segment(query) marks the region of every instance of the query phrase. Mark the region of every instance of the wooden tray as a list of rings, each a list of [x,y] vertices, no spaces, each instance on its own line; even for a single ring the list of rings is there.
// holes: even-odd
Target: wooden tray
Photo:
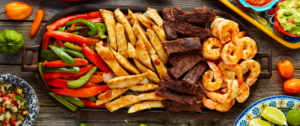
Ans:
[[[35,75],[40,86],[45,94],[57,105],[70,113],[85,116],[111,117],[130,117],[153,118],[179,118],[202,119],[207,119],[218,118],[229,114],[238,110],[241,106],[241,104],[237,103],[227,112],[223,113],[208,109],[204,108],[202,113],[192,112],[182,112],[174,113],[166,111],[163,109],[155,109],[138,112],[131,114],[127,114],[128,108],[121,109],[112,113],[105,109],[80,108],[73,112],[53,98],[48,94],[49,91],[43,82],[41,77],[38,71],[38,61],[40,61],[40,57],[41,43],[44,35],[46,31],[46,26],[51,24],[57,20],[61,18],[69,15],[87,12],[92,11],[96,11],[99,9],[105,9],[113,11],[118,8],[123,12],[127,12],[127,9],[131,9],[133,13],[134,12],[145,12],[148,7],[124,6],[115,6],[84,4],[83,5],[75,6],[64,10],[52,17],[46,24],[38,35],[35,45],[29,46],[24,46],[23,50],[22,59],[22,71],[31,71],[35,72]],[[262,63],[262,58],[268,58],[268,69],[266,72],[262,72],[258,78],[257,82],[251,87],[251,91],[250,95],[254,93],[260,79],[269,79],[272,74],[272,57],[271,52],[258,52],[255,58],[258,62]],[[248,36],[256,40],[252,34],[243,23],[234,17],[227,13],[222,11],[217,10],[217,15],[221,16],[228,19],[232,20],[238,23],[240,26],[241,31],[246,31]],[[27,65],[27,51],[33,51],[33,60],[31,65]],[[195,8],[183,8],[183,10],[188,11],[193,11]],[[163,8],[156,8],[160,14]]]

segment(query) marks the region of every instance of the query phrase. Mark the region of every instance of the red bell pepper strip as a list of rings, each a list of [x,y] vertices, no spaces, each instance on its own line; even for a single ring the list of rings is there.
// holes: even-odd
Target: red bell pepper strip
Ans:
[[[80,14],[72,15],[62,18],[58,20],[52,24],[47,26],[47,30],[49,31],[53,31],[62,26],[66,24],[66,23],[75,19],[86,19],[97,18],[101,17],[101,13],[98,11],[92,11],[94,12],[84,13]]]
[[[47,49],[50,37],[53,37],[57,39],[58,40],[66,41],[69,42],[80,45],[85,44],[97,43],[103,40],[91,39],[93,38],[88,38],[74,34],[69,33],[65,32],[57,31],[47,31],[44,36],[43,39],[43,43],[42,41],[43,48],[41,49]]]
[[[60,47],[64,47],[64,44],[62,40],[57,40],[58,43]]]
[[[91,65],[88,65],[84,67],[80,68],[80,73],[78,74],[73,73],[57,72],[50,72],[43,75],[45,79],[57,78],[62,77],[79,77],[85,74],[91,69],[92,69],[94,65],[93,64],[89,64]]]
[[[103,71],[107,73],[108,73],[112,71],[108,65],[104,62],[96,52],[92,50],[87,46],[85,45],[87,44],[83,44],[82,46],[82,50],[87,59],[93,63],[99,68]]]
[[[44,63],[46,66],[53,67],[67,67],[69,66],[65,61],[61,60],[55,60],[57,61],[46,62]],[[84,66],[88,64],[88,61],[84,59],[76,58],[74,58],[74,63],[70,66]]]
[[[68,88],[67,83],[69,81],[65,79],[55,78],[54,79],[50,79],[46,80],[46,83],[53,87],[64,88]]]
[[[97,95],[110,89],[108,87],[105,83],[105,85],[103,85],[95,87],[86,88],[72,89],[49,89],[54,92],[53,93],[57,94],[62,95],[73,97],[89,97]]]
[[[88,82],[81,87],[82,88],[87,88],[100,86],[100,85],[93,83]]]
[[[90,79],[89,78],[88,82],[95,83],[99,83],[103,81],[103,76],[99,75],[92,75]]]
[[[85,99],[80,99],[85,105],[86,106],[92,108],[106,108],[105,105],[105,104],[96,105],[96,103],[90,101]]]
[[[43,50],[47,50],[48,49],[48,45],[50,45],[48,44],[53,45],[51,44],[50,43],[52,43],[52,42],[49,35],[48,31],[44,34],[43,38],[42,47]],[[47,41],[46,42],[46,40],[47,40]]]

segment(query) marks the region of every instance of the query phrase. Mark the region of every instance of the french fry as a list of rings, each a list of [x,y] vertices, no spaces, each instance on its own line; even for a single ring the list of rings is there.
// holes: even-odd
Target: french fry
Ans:
[[[128,59],[124,57],[120,54],[113,50],[111,50],[118,62],[121,66],[129,72],[133,74],[140,74],[140,72],[132,63],[127,60]]]
[[[94,49],[96,49],[98,54],[108,65],[112,70],[117,77],[125,76],[129,76],[129,75],[119,64],[114,57],[114,56],[108,48],[102,46],[103,43],[101,41],[100,43],[96,43],[96,48]]]
[[[163,64],[165,64],[166,63],[168,59],[168,55],[165,53],[164,48],[161,41],[160,40],[153,30],[147,29],[147,30],[146,34],[149,39],[151,43],[155,49],[160,59],[162,60]]]
[[[145,48],[145,46],[142,39],[139,39],[136,46],[136,54],[137,56],[143,64],[152,70],[155,71],[154,67],[152,66],[151,59],[148,53]]]
[[[136,13],[138,14],[135,14],[138,20],[147,28],[153,30],[153,26],[156,26],[156,24],[149,19],[147,17],[140,13]]]
[[[135,35],[131,26],[128,21],[124,15],[120,10],[119,8],[117,9],[116,9],[114,13],[116,18],[118,21],[119,22],[123,24],[125,29],[125,32],[132,45],[134,45],[135,46],[137,39]]]
[[[143,101],[145,102],[138,103],[134,105],[129,108],[128,113],[134,113],[138,111],[149,109],[154,108],[164,108],[164,106],[161,101]]]
[[[124,30],[124,26],[122,24],[118,23],[116,25],[116,35],[117,43],[118,53],[119,53],[126,58],[128,58],[127,49],[127,44],[125,35]]]
[[[110,80],[107,82],[107,86],[110,88],[124,88],[133,86],[137,84],[141,81],[145,79],[144,78],[149,74],[147,73],[142,73],[144,74],[135,75],[120,77],[115,78]]]
[[[160,27],[163,25],[163,20],[159,14],[158,14],[157,10],[152,9],[148,7],[146,12],[149,17]]]
[[[100,10],[100,11],[104,21],[107,28],[108,35],[110,44],[109,43],[109,47],[115,50],[117,50],[116,35],[115,25],[115,21],[113,12],[107,10],[101,9]]]
[[[153,48],[151,44],[146,37],[144,33],[141,29],[141,28],[136,21],[135,24],[134,23],[133,28],[134,32],[138,39],[142,39],[144,43],[146,49],[149,54],[155,54],[156,52],[154,48]]]
[[[138,23],[142,31],[145,33],[145,31],[141,24],[137,19],[135,15],[135,13],[134,15],[130,9],[128,9],[128,14],[127,19],[131,25],[132,26],[133,26],[135,22],[139,22]]]
[[[155,72],[152,71],[148,68],[143,65],[138,61],[134,59],[133,59],[135,64],[139,70],[143,73],[148,73],[150,74],[146,77],[153,81],[157,83],[161,82],[160,81],[159,77],[158,76]]]
[[[112,89],[105,91],[107,92],[102,93],[98,96],[98,100],[96,101],[96,105],[99,105],[110,101],[118,97],[126,92],[129,88],[125,88],[121,89],[122,88],[118,89]]]
[[[156,69],[161,79],[163,78],[163,74],[167,73],[167,70],[165,66],[161,60],[160,59],[158,55],[154,54],[153,55],[152,53],[151,58]]]
[[[165,39],[166,41],[166,35],[164,29],[162,27],[154,26],[153,27],[153,28],[158,37],[159,37],[161,41],[162,43]]]
[[[135,91],[143,91],[156,90],[154,89],[158,88],[159,85],[155,84],[140,84],[130,87],[130,90]]]
[[[128,95],[121,97],[120,98],[110,102],[107,102],[105,105],[107,109],[111,112],[113,112],[119,109],[136,103],[147,100],[166,100],[166,99],[158,95],[154,92],[152,93],[142,94],[137,96],[135,95]]]

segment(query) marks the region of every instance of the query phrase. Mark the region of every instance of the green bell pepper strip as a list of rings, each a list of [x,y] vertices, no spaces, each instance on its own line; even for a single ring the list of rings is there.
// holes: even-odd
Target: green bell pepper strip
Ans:
[[[45,60],[50,61],[60,60],[61,58],[56,54],[52,51],[50,50],[41,50],[41,59]]]
[[[78,51],[66,48],[62,47],[59,48],[73,57],[76,58],[80,58],[85,59],[85,57],[83,53]]]
[[[59,47],[59,45],[56,39],[53,44],[53,46],[58,47]]]
[[[71,33],[74,34],[79,35],[81,33],[77,31]]]
[[[79,22],[83,23],[87,25],[91,31],[89,32],[89,36],[93,36],[97,34],[98,32],[98,30],[97,25],[92,22],[88,20],[82,19],[76,19],[71,21],[67,23],[66,22],[66,26],[72,25],[74,23],[78,23]]]
[[[66,29],[69,31],[75,31],[85,29],[89,29],[89,27],[88,26],[84,26],[79,25],[75,26],[74,30],[70,30],[72,29],[69,27]]]
[[[56,99],[57,101],[64,105],[68,108],[73,111],[75,111],[78,107],[72,104],[60,96],[53,93],[54,92],[49,92],[49,95]]]
[[[101,28],[99,28],[97,29],[101,31],[98,31],[98,35],[104,34],[105,33],[107,29],[105,24],[103,23],[97,23],[95,24]]]
[[[72,49],[77,51],[81,51],[82,53],[82,47],[72,44],[74,43],[65,42],[64,44],[66,48]]]
[[[50,89],[49,85],[47,84],[45,80],[43,75],[45,72],[44,73],[45,70],[44,69],[45,67],[43,62],[40,62],[38,65],[39,72],[43,81],[46,85],[47,88]]]
[[[67,26],[63,26],[61,27],[60,27],[56,30],[59,31],[64,32],[66,27]]]
[[[95,103],[97,99],[96,100],[95,96],[91,96],[93,97],[88,97],[88,100]]]
[[[74,59],[69,55],[65,52],[59,48],[52,45],[49,45],[50,50],[51,49],[63,60],[70,66],[74,63]]]
[[[74,67],[62,67],[58,68],[54,67],[46,67],[45,71],[46,73],[51,72],[60,72],[73,73],[77,73],[77,75],[80,71],[80,67],[72,66]]]
[[[73,97],[66,96],[60,95],[61,97],[74,104],[75,105],[76,105],[80,107],[84,107],[85,105],[84,104],[80,99]]]
[[[69,88],[78,88],[82,87],[85,83],[87,83],[90,78],[97,69],[97,68],[95,65],[86,75],[82,76],[78,79],[76,80],[68,81],[67,84]]]

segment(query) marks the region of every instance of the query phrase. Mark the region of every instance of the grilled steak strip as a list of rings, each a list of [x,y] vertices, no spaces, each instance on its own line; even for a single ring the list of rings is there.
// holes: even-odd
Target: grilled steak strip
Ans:
[[[176,39],[178,40],[167,41],[163,41],[163,45],[166,52],[166,53],[170,54],[173,53],[188,52],[186,51],[200,50],[201,48],[201,43],[199,37],[188,37],[190,38]]]
[[[183,52],[185,53],[181,53],[171,54],[168,58],[168,62],[173,66],[174,66],[180,61],[189,55],[191,54],[189,53]]]
[[[174,66],[168,70],[169,75],[174,78],[177,79],[180,77],[194,66],[203,59],[202,58],[199,54],[192,54],[194,55],[190,55],[185,58],[179,62]]]
[[[196,84],[196,82],[200,77],[203,73],[207,67],[207,64],[203,61],[204,62],[200,62],[195,65],[185,76],[182,80],[183,84],[184,84],[188,87],[193,88]]]
[[[162,15],[164,20],[166,21],[170,21],[171,22],[175,21],[175,18],[173,14],[173,10],[171,6],[170,8],[165,7],[162,11]]]
[[[163,25],[165,32],[167,41],[168,40],[172,40],[177,39],[177,34],[175,26],[173,22],[165,21],[164,20]]]
[[[165,107],[166,110],[172,112],[188,111],[198,112],[202,112],[202,105],[200,101],[196,103],[195,103],[192,105],[188,105],[173,101],[165,100],[166,101],[162,101],[162,103]]]
[[[177,31],[178,32],[185,35],[193,37],[199,37],[202,39],[200,40],[205,40],[206,38],[210,36],[210,31],[202,28],[200,27],[195,26],[188,23],[182,21],[176,20],[175,26]]]
[[[192,12],[183,12],[183,11],[180,7],[176,7],[173,9],[173,13],[176,19],[179,20],[190,23],[205,24],[213,21],[216,15],[216,12],[214,11],[209,11],[206,6],[201,7],[195,8],[196,9]]]
[[[161,87],[157,88],[155,92],[161,96],[171,100],[179,102],[185,104],[189,105],[193,105],[195,102],[196,100],[197,102],[197,97],[194,95],[185,94],[179,93],[170,89],[167,88],[163,86],[159,86]]]

